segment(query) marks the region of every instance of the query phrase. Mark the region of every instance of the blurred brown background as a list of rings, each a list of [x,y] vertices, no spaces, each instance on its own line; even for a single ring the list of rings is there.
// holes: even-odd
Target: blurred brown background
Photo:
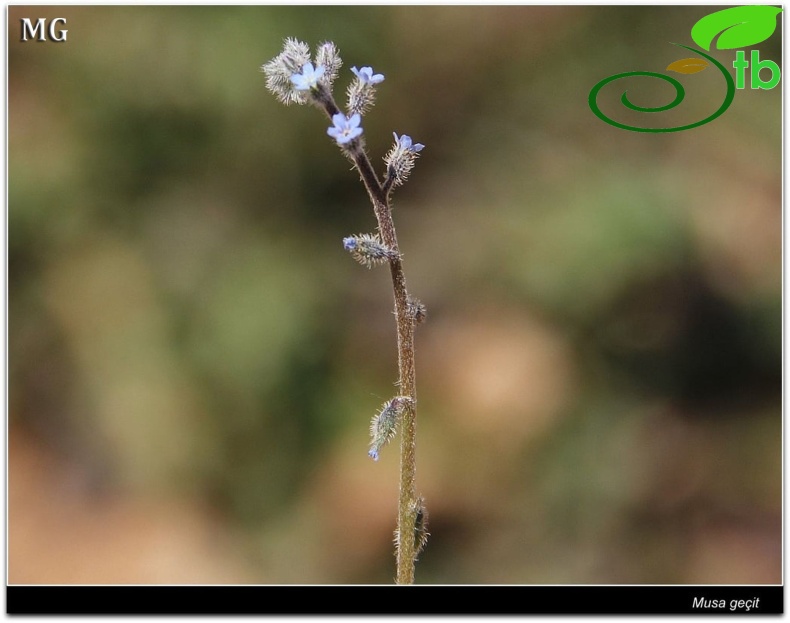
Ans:
[[[376,227],[363,187],[325,131],[328,123],[315,108],[281,106],[267,90],[259,66],[280,52],[283,37],[336,42],[346,63],[335,89],[340,101],[352,66],[370,65],[387,76],[363,125],[370,155],[379,167],[395,130],[427,145],[410,181],[395,194],[395,213],[410,291],[428,305],[429,320],[418,329],[418,484],[430,511],[432,536],[416,570],[420,583],[777,583],[781,581],[781,91],[738,91],[730,110],[709,125],[676,134],[648,135],[614,129],[591,114],[586,97],[596,82],[617,72],[663,69],[686,54],[668,42],[690,44],[690,26],[717,7],[396,7],[31,7],[11,6],[8,13],[9,579],[11,583],[377,583],[394,579],[392,543],[397,498],[397,445],[386,447],[378,464],[368,460],[368,424],[397,379],[394,324],[388,270],[363,270],[342,250],[341,237]],[[687,101],[668,118],[688,123],[707,116],[723,101],[723,80],[713,70],[685,77]],[[19,42],[21,17],[67,17],[67,43]],[[639,81],[605,92],[611,112],[623,88],[641,105],[664,103],[673,97],[666,85]],[[759,46],[761,57],[781,62],[780,30]],[[735,51],[716,51],[714,55],[730,68]]]

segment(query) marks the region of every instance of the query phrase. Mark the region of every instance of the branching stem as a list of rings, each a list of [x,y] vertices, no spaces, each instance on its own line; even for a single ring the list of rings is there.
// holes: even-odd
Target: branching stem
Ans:
[[[360,141],[355,139],[347,147],[347,152],[357,168],[371,200],[383,243],[396,252],[397,256],[389,261],[393,287],[397,332],[400,395],[407,396],[412,399],[401,417],[401,465],[397,533],[397,573],[396,580],[398,584],[412,584],[414,580],[414,570],[416,553],[414,536],[417,504],[415,480],[416,466],[416,393],[414,339],[414,319],[408,308],[408,295],[389,198],[393,183],[389,175],[382,186]],[[329,93],[323,91],[318,99],[329,118],[340,111]]]

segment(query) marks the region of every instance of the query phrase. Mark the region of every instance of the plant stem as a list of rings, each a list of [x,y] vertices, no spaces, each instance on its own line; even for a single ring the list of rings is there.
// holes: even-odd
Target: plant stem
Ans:
[[[415,552],[415,527],[417,500],[415,483],[416,465],[416,393],[414,339],[414,319],[408,311],[408,295],[389,198],[390,188],[382,186],[360,141],[354,141],[350,144],[348,152],[360,174],[372,203],[383,243],[399,255],[390,261],[396,317],[400,395],[408,396],[411,400],[401,417],[401,463],[397,534],[397,568],[396,583],[401,584],[412,584],[414,580]],[[322,93],[321,102],[329,118],[340,112],[330,93]]]
[[[414,568],[415,550],[414,533],[416,510],[416,492],[415,483],[416,461],[416,392],[414,350],[414,320],[408,312],[408,295],[401,259],[392,259],[390,263],[396,314],[400,394],[411,398],[409,406],[401,415],[401,465],[398,519],[397,578],[397,584],[411,584],[414,580]],[[386,200],[382,203],[368,188],[384,244],[399,252],[396,234],[389,204]],[[358,168],[363,163],[357,162]],[[364,161],[369,165],[365,156]]]

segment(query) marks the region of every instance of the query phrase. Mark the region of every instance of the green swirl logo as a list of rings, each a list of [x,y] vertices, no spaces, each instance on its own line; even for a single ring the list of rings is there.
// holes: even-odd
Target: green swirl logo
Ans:
[[[675,98],[667,104],[653,107],[639,106],[630,101],[627,90],[623,92],[620,100],[625,107],[636,112],[657,113],[672,109],[681,104],[685,97],[684,86],[676,79],[661,73],[646,71],[638,71],[619,73],[602,80],[593,87],[588,97],[589,106],[594,114],[609,125],[630,131],[650,133],[664,133],[684,131],[709,123],[723,114],[731,104],[735,96],[736,84],[728,70],[714,58],[701,50],[675,43],[679,46],[703,58],[685,58],[670,64],[666,69],[683,74],[692,74],[704,70],[710,64],[717,68],[726,82],[726,94],[723,102],[714,113],[702,120],[677,127],[657,128],[634,126],[618,122],[602,112],[597,102],[598,95],[602,88],[610,83],[620,79],[637,76],[659,79],[671,84],[675,90]],[[746,6],[731,8],[716,12],[701,19],[691,29],[691,38],[702,48],[708,51],[718,35],[717,49],[729,49],[754,45],[770,37],[776,28],[776,17],[783,9],[767,6]],[[742,52],[738,52],[738,59],[734,65],[739,74],[738,88],[743,88],[742,73],[749,63],[743,64]],[[756,68],[759,79],[759,62]],[[777,77],[773,87],[779,82]]]

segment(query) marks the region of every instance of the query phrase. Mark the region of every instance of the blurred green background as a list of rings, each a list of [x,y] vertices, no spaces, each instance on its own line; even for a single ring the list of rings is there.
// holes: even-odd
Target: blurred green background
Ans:
[[[265,88],[260,66],[279,53],[284,37],[337,43],[345,64],[334,91],[341,102],[352,66],[370,65],[387,76],[364,123],[368,150],[379,171],[395,130],[427,145],[408,184],[396,191],[394,212],[410,290],[428,306],[429,321],[417,329],[418,487],[429,507],[431,539],[416,568],[419,583],[779,583],[781,579],[781,221],[781,89],[739,92],[723,117],[692,131],[651,136],[612,128],[591,113],[586,96],[599,79],[625,71],[660,71],[686,53],[668,42],[691,44],[690,26],[717,7],[140,6],[8,7],[9,581],[13,583],[391,583],[398,472],[397,443],[376,464],[367,457],[369,420],[398,379],[389,271],[362,269],[342,249],[341,238],[376,227],[364,189],[326,133],[328,122],[314,107],[283,107]],[[714,70],[679,78],[687,87],[687,102],[664,118],[688,124],[712,113],[724,98],[723,80]],[[623,122],[646,122],[616,104],[623,89],[642,106],[671,100],[668,86],[638,79],[601,94],[601,107]],[[22,18],[67,18],[67,42],[20,42]],[[781,61],[781,30],[759,46],[761,57]],[[729,68],[733,50],[713,53]]]

